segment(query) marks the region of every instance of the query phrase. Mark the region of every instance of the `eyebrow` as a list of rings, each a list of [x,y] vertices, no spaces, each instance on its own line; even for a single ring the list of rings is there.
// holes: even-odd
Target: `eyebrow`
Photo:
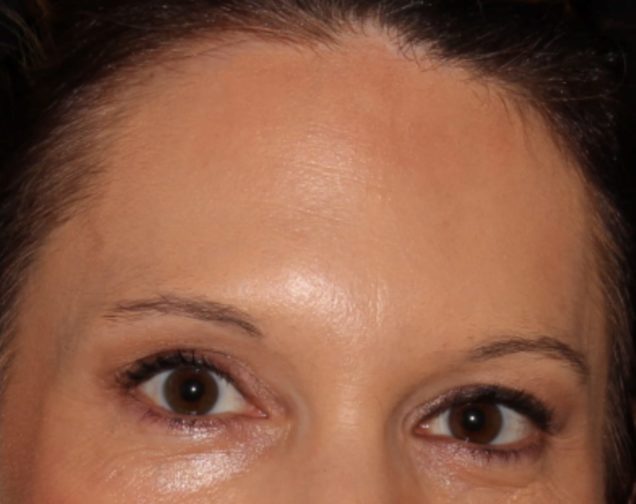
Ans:
[[[106,312],[104,318],[111,320],[126,320],[155,315],[168,315],[184,317],[206,322],[225,324],[236,327],[249,336],[260,338],[264,336],[250,315],[235,306],[197,297],[185,297],[169,294],[144,299],[119,302]],[[475,347],[469,351],[468,360],[474,362],[481,362],[521,353],[528,353],[538,355],[563,362],[580,376],[584,382],[588,381],[590,373],[588,361],[583,354],[555,337],[543,336],[536,338],[514,336],[504,338]]]
[[[548,336],[543,336],[536,338],[530,338],[516,336],[498,340],[476,347],[469,352],[469,361],[480,362],[520,353],[528,353],[538,355],[563,362],[580,376],[584,382],[588,381],[590,374],[589,363],[584,355],[559,339]]]
[[[154,315],[168,315],[184,317],[196,320],[231,325],[252,337],[262,338],[263,334],[254,321],[247,313],[232,305],[212,301],[202,298],[185,297],[174,295],[161,295],[156,297],[138,300],[124,301],[118,303],[106,312],[105,318],[111,320],[121,320],[141,318]]]

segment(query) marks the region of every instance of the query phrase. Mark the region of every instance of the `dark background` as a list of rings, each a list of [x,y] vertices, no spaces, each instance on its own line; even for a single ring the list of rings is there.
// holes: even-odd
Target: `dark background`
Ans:
[[[597,20],[614,39],[618,40],[625,52],[626,69],[627,69],[624,97],[625,107],[624,106],[625,120],[622,142],[625,150],[627,160],[626,167],[626,181],[623,198],[625,209],[632,227],[636,230],[636,0],[592,0],[580,2],[574,2],[578,8],[584,9],[591,18]],[[636,243],[632,243],[631,260],[632,264],[636,264]],[[633,295],[636,300],[636,278],[632,284]]]

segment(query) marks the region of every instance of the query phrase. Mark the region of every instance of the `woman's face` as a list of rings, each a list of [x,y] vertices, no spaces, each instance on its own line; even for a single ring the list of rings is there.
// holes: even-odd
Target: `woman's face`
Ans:
[[[121,93],[126,112],[111,144],[90,146],[104,165],[98,191],[85,208],[52,234],[27,282],[18,319],[17,351],[1,424],[3,473],[9,502],[84,503],[222,502],[227,503],[601,502],[603,486],[602,438],[607,365],[606,332],[594,261],[591,216],[583,184],[540,120],[500,92],[457,69],[404,57],[379,38],[350,39],[337,49],[310,49],[255,42],[162,64],[147,72],[138,88]]]

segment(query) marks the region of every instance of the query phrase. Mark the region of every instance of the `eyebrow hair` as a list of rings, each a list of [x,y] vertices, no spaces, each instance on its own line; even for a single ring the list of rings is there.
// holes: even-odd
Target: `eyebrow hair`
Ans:
[[[249,336],[261,338],[264,336],[250,315],[233,305],[213,301],[200,297],[186,297],[170,294],[143,299],[119,302],[103,316],[110,320],[128,319],[156,314],[181,316],[197,320],[231,325],[237,327]],[[481,345],[469,350],[469,361],[480,362],[520,353],[532,353],[564,362],[586,381],[590,378],[589,365],[585,356],[557,338],[544,336],[535,339],[518,336],[514,336]]]
[[[113,320],[135,318],[154,314],[165,315],[172,315],[189,318],[201,321],[225,324],[237,327],[250,336],[261,338],[263,334],[251,317],[245,312],[234,306],[227,304],[212,301],[199,297],[184,297],[176,295],[162,295],[152,298],[119,302],[103,316],[108,319]]]
[[[505,356],[521,353],[531,353],[541,355],[548,358],[561,361],[576,372],[585,382],[589,380],[590,372],[589,363],[584,355],[559,339],[548,336],[542,336],[534,339],[524,337],[516,336],[502,339],[479,346],[471,350],[469,356],[469,360],[480,362]]]

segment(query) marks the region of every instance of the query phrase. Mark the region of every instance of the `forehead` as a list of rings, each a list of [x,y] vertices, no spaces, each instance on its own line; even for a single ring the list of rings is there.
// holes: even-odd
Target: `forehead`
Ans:
[[[521,109],[496,86],[480,82],[464,71],[431,61],[412,62],[378,40],[353,40],[336,49],[301,49],[263,43],[244,44],[225,51],[201,52],[189,59],[169,61],[145,76],[131,99],[116,142],[105,154],[104,188],[90,209],[58,232],[59,244],[73,236],[73,272],[64,279],[82,286],[83,296],[99,305],[110,300],[170,290],[206,293],[262,313],[279,313],[324,325],[338,323],[338,331],[350,334],[373,321],[378,336],[399,325],[469,337],[479,332],[495,332],[513,327],[564,334],[580,350],[591,344],[588,337],[595,325],[588,214],[584,185],[539,118]]]

